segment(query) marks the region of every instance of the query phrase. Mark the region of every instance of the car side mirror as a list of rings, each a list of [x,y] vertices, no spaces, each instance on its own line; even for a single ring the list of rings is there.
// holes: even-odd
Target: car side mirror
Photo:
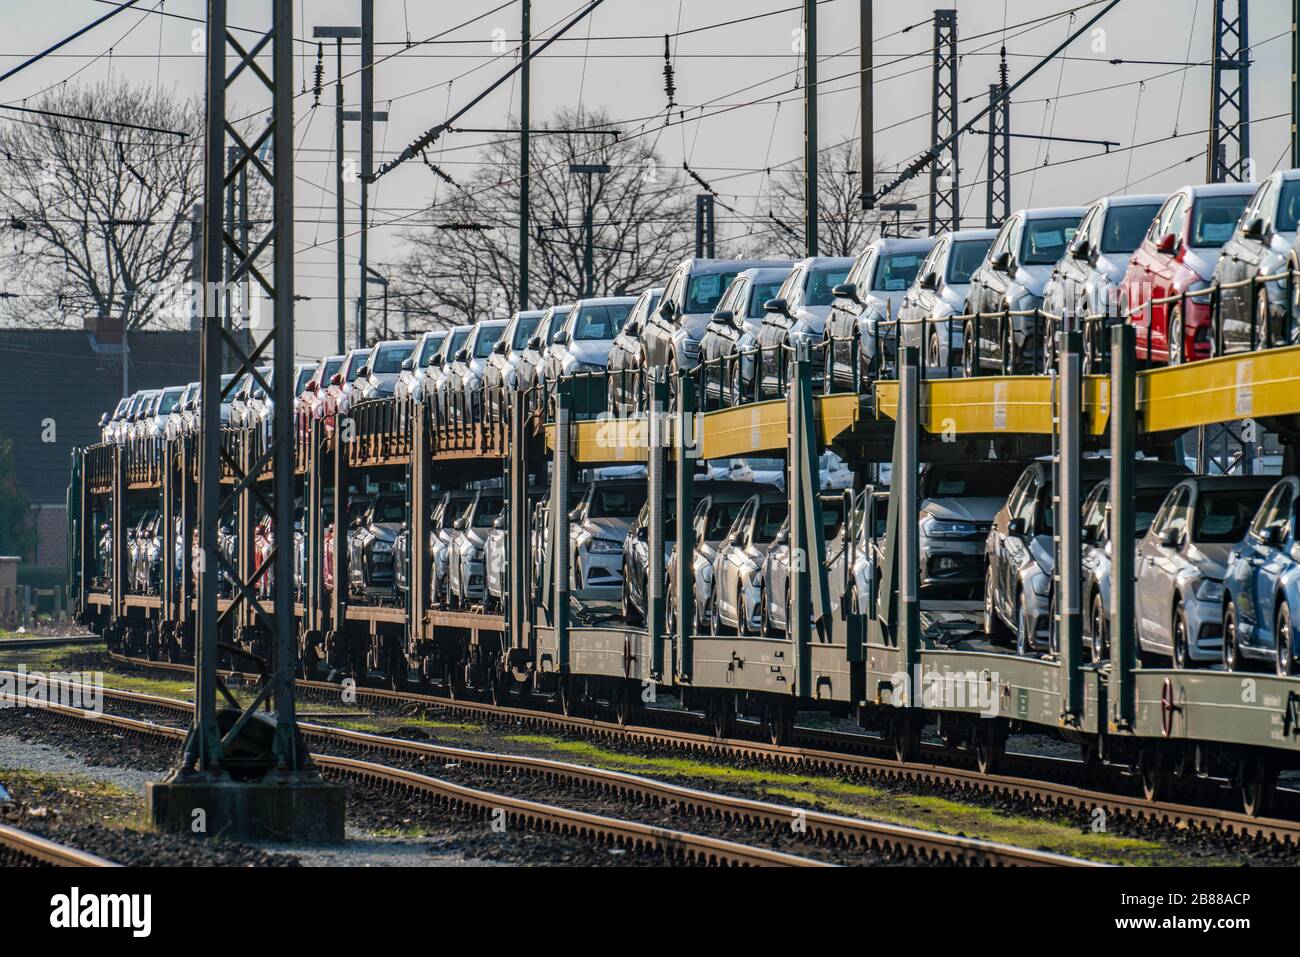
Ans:
[[[1173,254],[1177,247],[1178,241],[1176,235],[1172,233],[1166,233],[1159,240],[1156,247],[1156,252],[1167,255]]]
[[[460,362],[467,362],[469,358],[469,353],[467,348],[462,347],[455,355],[455,361]]]
[[[414,370],[415,362],[413,358],[408,357],[401,362],[401,371],[410,371]]]
[[[434,368],[441,367],[445,358],[443,356],[440,352],[431,357],[428,363],[429,367]]]
[[[533,351],[540,351],[542,344],[541,339],[539,335],[534,335],[527,341],[527,349]]]
[[[370,368],[368,364],[366,364],[359,369],[357,374],[357,378],[364,378],[370,376]]]
[[[781,529],[776,535],[774,539],[774,544],[778,545],[782,545],[788,542],[789,538],[789,534],[787,529]]]
[[[106,412],[102,413],[99,421],[99,425],[101,428],[107,425],[110,419],[110,415]]]
[[[1007,535],[1014,537],[1021,538],[1025,537],[1027,529],[1025,519],[1017,517],[1009,520],[1007,527]]]
[[[634,319],[625,326],[623,331],[628,335],[632,337],[639,337],[641,330],[641,323],[639,319]]]
[[[1175,548],[1180,544],[1181,538],[1181,530],[1174,528],[1166,530],[1160,537],[1159,543],[1162,547],[1169,548]]]
[[[918,284],[919,288],[929,290],[936,290],[938,286],[938,279],[937,274],[933,271],[927,271],[921,278]]]
[[[676,308],[672,300],[665,299],[659,304],[658,313],[661,318],[668,322],[672,322],[676,316]]]
[[[993,257],[990,261],[990,265],[992,269],[1005,273],[1010,272],[1011,266],[1011,255],[1009,251],[1004,250]]]
[[[788,302],[783,298],[773,298],[764,303],[764,311],[769,314],[789,316]]]
[[[1070,253],[1072,258],[1079,261],[1085,261],[1089,259],[1091,255],[1091,249],[1090,244],[1085,237],[1082,237],[1071,246]]]
[[[501,530],[506,528],[506,515],[503,513],[494,520],[493,525],[493,529]]]
[[[837,298],[841,298],[849,300],[856,303],[860,303],[856,283],[850,283],[846,282],[835,285],[832,290],[832,295]]]
[[[734,311],[727,309],[722,309],[715,312],[713,318],[721,323],[732,327],[736,326]]]
[[[638,541],[644,542],[648,541],[648,527],[642,526],[636,530],[636,537]]]
[[[500,355],[504,355],[506,351],[507,343],[505,339],[499,339],[494,345],[492,350],[494,354]]]
[[[453,523],[453,530],[462,531],[468,526],[465,518],[458,518]]]
[[[565,345],[569,343],[570,339],[568,330],[562,329],[555,333],[552,342],[557,345]]]
[[[1248,239],[1257,240],[1263,240],[1265,232],[1265,224],[1263,218],[1259,216],[1253,216],[1245,225],[1243,232],[1243,237]]]
[[[342,374],[337,372],[332,374],[329,381],[331,386],[340,386],[343,381]]]
[[[1274,524],[1266,527],[1261,531],[1260,538],[1261,542],[1267,546],[1272,547],[1276,547],[1281,544],[1283,537],[1282,529]]]
[[[318,383],[313,379],[308,382],[305,387],[305,391],[314,393],[318,391],[319,387]]]
[[[580,521],[581,517],[581,508],[575,508],[568,513],[568,517],[570,522]]]

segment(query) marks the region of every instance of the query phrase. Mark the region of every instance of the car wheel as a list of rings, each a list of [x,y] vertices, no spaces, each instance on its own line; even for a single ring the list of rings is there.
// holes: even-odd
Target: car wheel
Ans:
[[[760,590],[760,622],[759,635],[764,638],[771,637],[771,625],[769,605],[765,587]]]
[[[1005,638],[1007,629],[1000,618],[995,607],[995,596],[992,564],[986,567],[983,609],[983,628],[985,635],[992,639]]]
[[[823,350],[824,354],[823,363],[824,367],[823,374],[823,393],[828,394],[835,393],[833,350],[833,342],[828,333],[823,342]]]
[[[1180,601],[1175,603],[1173,617],[1172,665],[1176,669],[1185,669],[1191,667],[1193,663],[1190,657],[1188,626],[1184,607]]]
[[[1181,309],[1176,305],[1171,308],[1169,320],[1167,326],[1167,346],[1168,364],[1172,366],[1182,364],[1185,360],[1185,330]]]
[[[1014,330],[1008,321],[1007,326],[1001,333],[1001,358],[1003,375],[1011,375],[1016,373],[1018,364],[1014,352]]]
[[[1225,669],[1229,671],[1239,671],[1243,663],[1238,643],[1236,613],[1234,602],[1229,601],[1225,607],[1223,629],[1223,661]]]
[[[1017,591],[1015,614],[1016,636],[1016,654],[1020,656],[1026,656],[1032,653],[1034,648],[1034,638],[1032,625],[1029,623],[1027,605],[1023,591]]]
[[[1108,629],[1109,623],[1100,594],[1094,593],[1090,609],[1091,651],[1092,662],[1102,662],[1108,655]]]
[[[1290,611],[1288,606],[1284,600],[1278,610],[1275,631],[1277,646],[1276,660],[1277,674],[1284,677],[1296,674]]]
[[[1255,314],[1257,318],[1258,328],[1258,342],[1262,348],[1266,343],[1271,346],[1280,344],[1272,334],[1272,310],[1266,287],[1261,287],[1258,291],[1256,298]]]
[[[975,339],[974,323],[967,322],[963,330],[963,353],[962,360],[964,377],[974,377],[979,374],[980,364],[978,356],[979,343]]]
[[[1044,375],[1050,374],[1056,367],[1056,352],[1055,327],[1053,321],[1045,321],[1043,330],[1044,336],[1041,349],[1042,353],[1042,371]]]
[[[933,369],[937,369],[942,367],[942,357],[938,332],[932,330],[931,334],[928,341],[927,352],[927,364]]]

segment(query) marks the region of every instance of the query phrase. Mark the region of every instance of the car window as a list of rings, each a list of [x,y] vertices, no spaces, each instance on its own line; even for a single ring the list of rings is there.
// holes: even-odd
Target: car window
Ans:
[[[1185,198],[1181,193],[1168,198],[1151,224],[1147,237],[1152,243],[1157,243],[1163,235],[1168,233],[1168,225],[1174,208]]]
[[[602,518],[607,517],[634,518],[646,501],[648,490],[645,486],[629,486],[602,487],[598,486],[594,488],[587,514],[587,518]]]
[[[493,348],[504,332],[504,327],[500,325],[481,326],[475,341],[473,354],[475,358],[485,358],[491,354]]]
[[[1230,238],[1248,199],[1245,195],[1220,195],[1216,196],[1204,196],[1197,200],[1192,208],[1191,225],[1188,241],[1189,245],[1196,248],[1217,247],[1222,245]],[[1182,233],[1178,228],[1172,231]]]
[[[1272,488],[1260,506],[1252,521],[1250,528],[1251,535],[1258,537],[1270,523],[1270,519],[1275,513],[1277,500],[1283,489],[1284,485],[1280,483]]]
[[[923,276],[930,272],[935,272],[937,276],[941,277],[941,272],[949,244],[949,240],[945,238],[937,241],[918,269],[917,275]]]
[[[1036,506],[1039,486],[1039,481],[1036,475],[1032,474],[1024,489],[1018,508],[1010,517],[1023,519],[1027,527],[1032,525]],[[1050,528],[1050,514],[1046,518]]]
[[[411,355],[414,350],[414,343],[379,350],[374,359],[374,365],[370,372],[390,374],[399,372],[403,361]]]
[[[511,345],[512,350],[525,350],[528,340],[534,335],[541,318],[537,316],[522,316],[517,320]]]
[[[1293,232],[1297,230],[1297,225],[1300,220],[1300,180],[1289,180],[1283,182],[1278,201],[1273,225],[1275,230],[1282,232]]]
[[[1134,508],[1134,525],[1133,530],[1136,537],[1141,538],[1149,529],[1167,494],[1165,490],[1159,489],[1139,489],[1135,495]]]
[[[739,511],[735,513],[734,518],[726,533],[726,537],[738,536],[749,522],[757,505],[757,498],[752,498],[745,501]]]
[[[1068,245],[1077,231],[1078,218],[1073,216],[1031,220],[1025,224],[1024,234],[1020,244],[1019,262],[1023,265],[1042,265],[1053,264],[1063,256]]]
[[[781,280],[756,281],[752,286],[752,290],[749,299],[748,307],[745,313],[747,318],[756,319],[761,319],[764,314],[764,304],[777,296],[781,285]]]
[[[869,248],[860,254],[849,274],[848,281],[853,282],[861,288],[865,287],[867,277],[871,275],[875,250]]]
[[[969,283],[971,277],[984,259],[992,243],[992,239],[977,239],[973,240],[965,240],[954,243],[947,259],[945,281],[950,284],[962,284]]]
[[[827,306],[832,304],[834,298],[832,294],[833,288],[846,280],[849,266],[817,266],[807,272],[807,280],[802,288],[804,304],[810,306]]]
[[[872,287],[873,291],[904,291],[911,285],[919,271],[921,256],[918,252],[886,254],[881,258],[876,270]]]
[[[1105,521],[1109,486],[1103,483],[1098,485],[1085,500],[1082,510],[1081,526],[1093,529],[1099,540],[1104,539],[1107,530]]]
[[[783,282],[778,294],[778,298],[782,298],[790,302],[794,300],[794,291],[801,286],[804,268],[801,266],[793,269]]]
[[[504,497],[495,495],[480,497],[476,506],[473,519],[473,526],[477,528],[488,528],[492,526],[497,516],[502,513],[504,506]]]
[[[711,314],[716,308],[718,302],[726,288],[738,274],[735,270],[730,272],[710,273],[692,276],[687,284],[687,293],[682,309],[684,313],[695,314],[704,313]]]
[[[1196,502],[1191,538],[1193,542],[1234,544],[1243,538],[1266,493],[1265,489],[1234,489],[1202,492]]]
[[[1105,217],[1100,237],[1100,252],[1105,253],[1120,253],[1131,254],[1141,244],[1142,238],[1159,208],[1156,204],[1137,205],[1112,207]],[[1097,224],[1101,223],[1100,216]]]
[[[711,503],[708,511],[707,522],[704,528],[703,539],[707,541],[716,541],[728,534],[745,504],[739,501],[724,501]]]
[[[582,306],[574,322],[574,332],[573,337],[575,341],[584,341],[613,339],[621,328],[631,309],[632,303],[598,304]]]
[[[784,502],[767,502],[759,506],[756,520],[751,537],[751,544],[770,544],[775,538],[786,518],[788,513],[788,505]]]
[[[995,239],[990,252],[990,258],[993,258],[1010,249],[1010,238],[1014,226],[1018,224],[1018,219],[1014,217],[1005,223]]]
[[[1032,472],[1024,471],[1014,485],[1007,498],[1006,507],[1009,517],[1015,517],[1020,509],[1027,488],[1031,479]]]

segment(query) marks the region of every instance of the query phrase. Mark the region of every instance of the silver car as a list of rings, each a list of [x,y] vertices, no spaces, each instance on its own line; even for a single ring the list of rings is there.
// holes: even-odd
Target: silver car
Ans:
[[[600,297],[580,300],[570,312],[561,326],[553,332],[551,342],[542,356],[542,375],[545,381],[554,382],[561,376],[604,371],[607,366],[612,345],[636,301],[635,297]]]
[[[1117,317],[1119,290],[1131,257],[1141,244],[1154,218],[1167,196],[1154,194],[1108,197],[1093,202],[1088,208],[1066,253],[1056,264],[1045,288],[1043,307],[1048,314],[1081,317],[1092,315]],[[1089,322],[1081,326],[1085,336],[1087,362],[1101,355],[1104,324]],[[1049,367],[1054,365],[1054,326],[1049,322],[1046,331],[1045,360]]]
[[[475,324],[469,337],[444,368],[441,384],[443,406],[451,423],[462,424],[481,421],[483,413],[483,376],[494,346],[500,341],[508,324],[508,320],[483,320]]]
[[[543,310],[529,310],[516,312],[495,344],[487,360],[482,379],[489,412],[499,415],[502,411],[497,404],[501,401],[503,389],[515,390],[518,385],[518,367],[520,354],[526,349],[529,341],[533,336],[544,314]]]
[[[788,514],[772,545],[767,551],[761,566],[760,632],[766,636],[773,631],[786,632],[788,628],[788,613],[793,603],[790,587],[790,562],[789,519]],[[832,544],[839,537],[845,516],[845,496],[841,493],[823,493],[820,497],[823,525],[823,563],[828,573],[828,583],[836,577],[831,571],[832,560],[842,556],[843,548],[832,548]]]
[[[417,345],[416,340],[384,340],[375,345],[364,368],[360,372],[352,389],[361,400],[369,400],[392,397],[403,368],[403,364],[413,353]]]
[[[570,546],[571,596],[580,600],[620,600],[622,593],[623,550],[629,527],[647,500],[648,490],[645,480],[600,479],[591,483],[582,499],[570,514]]]
[[[835,298],[832,290],[844,283],[855,261],[848,257],[812,257],[797,262],[792,268],[775,296],[764,305],[765,313],[756,339],[759,351],[757,399],[772,398],[783,394],[786,363],[785,346],[804,341],[813,346],[821,347],[825,339],[827,323]],[[815,361],[814,383],[821,379],[824,366],[824,355],[809,354]]]
[[[723,403],[733,405],[753,396],[756,362],[755,350],[765,313],[765,304],[777,296],[794,262],[780,266],[748,269],[738,274],[724,294],[700,341],[700,359],[704,367],[704,396],[716,407]]]
[[[657,307],[664,291],[663,287],[653,287],[642,292],[637,298],[622,328],[612,343],[606,367],[610,371],[608,406],[610,412],[617,416],[629,416],[637,411],[643,392],[640,363],[642,331]]]
[[[451,546],[456,532],[456,525],[472,502],[476,493],[472,490],[454,490],[443,493],[435,506],[431,516],[429,545],[431,568],[430,600],[434,607],[446,607],[449,603],[450,593]]]
[[[462,517],[455,522],[450,542],[449,561],[449,588],[452,606],[464,608],[483,601],[485,593],[485,555],[488,538],[497,519],[503,515],[504,499],[501,489],[482,489],[476,495]]]
[[[516,388],[522,390],[529,389],[537,382],[544,355],[553,340],[553,336],[562,326],[573,308],[573,303],[554,305],[545,310],[534,331],[522,350],[519,350],[515,364]]]
[[[1004,311],[1031,313],[1041,307],[1047,284],[1057,263],[1070,247],[1086,209],[1082,207],[1052,207],[1016,211],[1003,225],[979,268],[972,274],[964,314],[981,316],[967,320],[963,335],[963,365],[966,376],[980,375],[986,368],[1015,373],[1041,368],[1045,327],[1034,315],[1003,316]]]
[[[928,367],[948,369],[960,364],[963,346],[961,325],[948,320],[962,313],[968,295],[970,277],[983,260],[996,234],[994,229],[952,231],[941,234],[919,268],[916,278],[904,296],[896,312],[901,328],[902,341],[907,345],[919,345],[924,341],[924,361]]]
[[[472,325],[465,324],[454,327],[446,335],[438,349],[431,355],[423,369],[412,369],[416,374],[410,388],[412,401],[423,402],[427,396],[438,396],[442,387],[445,368],[464,345],[473,329]]]
[[[1170,658],[1177,669],[1221,660],[1224,582],[1228,553],[1244,536],[1260,504],[1275,481],[1275,477],[1251,476],[1197,476],[1184,479],[1168,493],[1145,536],[1138,542],[1136,558],[1135,615],[1139,645],[1142,651]]]
[[[994,518],[1023,470],[1023,462],[1007,461],[974,462],[958,461],[929,463],[923,467],[919,489],[920,504],[918,525],[919,587],[926,596],[978,596],[983,583],[984,546]]]
[[[414,352],[404,360],[393,392],[394,396],[400,400],[412,397],[415,384],[428,364],[433,355],[438,352],[448,333],[445,329],[426,332],[417,340]]]
[[[876,363],[877,348],[886,358],[895,352],[895,328],[892,324],[897,317],[904,296],[918,274],[921,262],[933,247],[934,239],[881,238],[874,241],[855,259],[848,275],[833,291],[834,298],[825,325],[825,335],[832,354],[828,365],[836,387],[851,387],[853,378],[852,357],[854,336],[858,337],[858,359],[863,379],[869,378]]]
[[[712,599],[710,606],[710,634],[724,634],[730,628],[745,634],[759,635],[762,624],[762,565],[769,549],[773,546],[788,512],[788,503],[783,499],[754,495],[744,504],[726,536],[719,545],[713,562]]]

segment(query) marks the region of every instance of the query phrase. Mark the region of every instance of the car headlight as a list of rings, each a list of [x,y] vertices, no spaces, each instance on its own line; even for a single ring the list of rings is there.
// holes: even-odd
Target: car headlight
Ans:
[[[603,553],[608,554],[621,553],[622,549],[622,544],[608,540],[598,539],[592,539],[589,544],[589,551],[593,553]]]
[[[375,541],[372,546],[372,551],[375,553],[390,553],[393,549],[393,543],[386,541]]]
[[[977,527],[972,522],[942,520],[932,518],[922,523],[921,529],[925,535],[932,538],[941,539],[970,537],[977,534]]]
[[[568,375],[583,373],[591,373],[603,371],[603,367],[595,363],[583,362],[575,360],[567,360],[563,366],[563,374]]]
[[[1221,602],[1224,596],[1224,585],[1222,581],[1208,578],[1204,578],[1197,582],[1193,589],[1195,597],[1199,600],[1210,602]]]

